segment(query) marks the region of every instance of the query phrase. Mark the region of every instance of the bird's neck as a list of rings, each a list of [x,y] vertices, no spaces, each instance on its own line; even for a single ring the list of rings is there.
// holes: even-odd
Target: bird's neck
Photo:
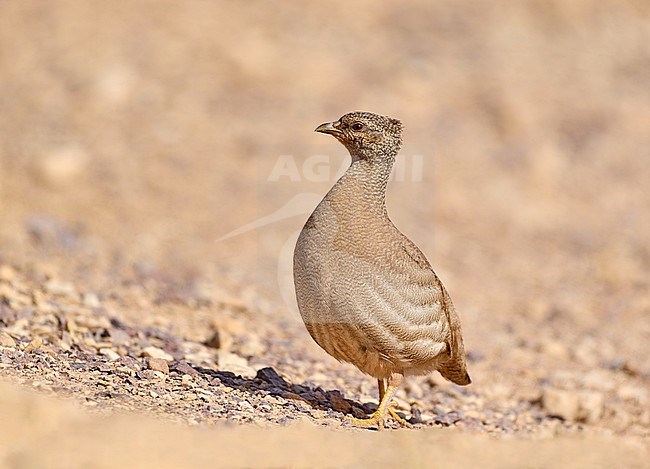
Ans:
[[[331,195],[349,207],[354,207],[356,212],[362,212],[387,217],[385,201],[386,188],[397,152],[377,158],[369,159],[352,155],[352,163],[346,172],[332,189]]]

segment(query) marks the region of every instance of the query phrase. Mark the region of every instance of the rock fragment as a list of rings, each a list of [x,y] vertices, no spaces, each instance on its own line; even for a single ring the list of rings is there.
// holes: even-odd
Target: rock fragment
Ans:
[[[102,348],[98,351],[103,355],[106,356],[109,360],[116,361],[114,360],[119,360],[121,357],[115,350],[108,348]]]
[[[578,396],[575,393],[563,390],[553,388],[549,388],[544,391],[542,398],[542,403],[545,409],[550,415],[560,417],[566,420],[575,420],[578,412],[579,404]]]
[[[333,410],[347,414],[351,411],[352,405],[345,399],[339,394],[334,392],[330,394],[330,404]]]
[[[15,341],[10,335],[5,332],[0,332],[0,346],[5,347],[13,347],[17,346]]]
[[[195,376],[199,374],[199,372],[191,366],[185,361],[178,361],[180,362],[175,362],[171,365],[170,369],[179,373],[186,375]]]
[[[267,382],[276,387],[281,388],[285,388],[289,387],[289,383],[284,379],[271,367],[266,367],[257,371],[256,378],[260,379]],[[324,395],[323,398],[324,401]]]
[[[25,352],[30,352],[34,351],[38,349],[42,346],[43,342],[41,338],[39,337],[35,337],[25,348]]]
[[[146,357],[163,359],[168,361],[172,361],[173,357],[168,353],[161,349],[157,347],[151,346],[143,348],[142,355]]]
[[[591,391],[586,391],[578,392],[549,388],[544,391],[542,399],[542,403],[547,412],[551,415],[560,417],[568,421],[578,421],[590,423],[596,423],[601,417],[603,412],[604,400],[602,393]]]
[[[154,371],[158,371],[165,374],[169,374],[169,366],[167,361],[163,359],[159,358],[147,358],[147,365],[150,369]]]

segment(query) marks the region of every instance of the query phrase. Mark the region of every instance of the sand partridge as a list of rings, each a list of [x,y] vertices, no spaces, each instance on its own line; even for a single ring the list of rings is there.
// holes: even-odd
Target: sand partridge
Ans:
[[[319,346],[336,359],[350,363],[378,380],[380,402],[377,411],[368,419],[352,419],[356,426],[382,428],[388,412],[401,423],[406,424],[390,407],[390,403],[404,376],[426,374],[436,370],[445,378],[459,385],[471,383],[467,370],[460,322],[449,295],[420,249],[396,228],[388,216],[385,201],[386,189],[392,167],[402,143],[402,123],[396,119],[365,112],[354,112],[345,115],[337,121],[320,125],[315,131],[332,135],[348,149],[352,159],[350,167],[326,195],[308,219],[298,239],[294,255],[294,280],[299,310],[309,333]]]

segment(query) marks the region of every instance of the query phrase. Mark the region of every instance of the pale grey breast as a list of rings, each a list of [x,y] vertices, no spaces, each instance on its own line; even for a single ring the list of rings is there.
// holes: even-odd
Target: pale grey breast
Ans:
[[[397,371],[412,374],[425,373],[437,368],[441,362],[449,359],[448,348],[451,341],[450,325],[446,311],[446,292],[419,249],[394,227],[387,217],[380,223],[373,222],[377,217],[354,216],[352,227],[346,214],[342,214],[326,198],[311,216],[299,238],[294,259],[294,271],[297,297],[303,319],[316,342],[337,359],[353,363],[363,371],[375,376]]]

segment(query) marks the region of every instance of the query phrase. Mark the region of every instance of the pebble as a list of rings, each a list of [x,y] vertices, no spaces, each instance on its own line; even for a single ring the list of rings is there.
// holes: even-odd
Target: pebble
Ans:
[[[330,396],[330,404],[333,410],[347,414],[351,411],[352,407],[349,401],[337,394],[333,393]]]
[[[192,376],[196,376],[200,373],[185,361],[180,361],[172,364],[172,369],[177,372],[182,374]]]
[[[17,273],[15,269],[11,266],[6,264],[2,264],[4,265],[0,265],[0,281],[10,282],[16,278],[17,277]]]
[[[269,383],[276,387],[281,388],[288,387],[289,385],[286,380],[279,375],[273,368],[269,367],[265,367],[257,371],[256,376],[257,379],[260,379]],[[313,394],[319,402],[325,402],[325,395],[317,391]]]
[[[157,358],[147,358],[147,365],[151,370],[158,371],[165,374],[169,374],[169,367],[168,363],[165,359]]]
[[[128,333],[120,329],[114,328],[109,329],[109,334],[112,342],[117,345],[124,345],[129,343],[131,339]]]
[[[163,350],[157,347],[152,346],[148,346],[143,349],[142,354],[143,356],[153,358],[163,359],[168,361],[172,361],[173,357],[169,354]]]
[[[226,318],[219,320],[216,329],[225,332],[229,333],[236,336],[245,335],[248,329],[242,321],[236,319],[230,318]],[[233,298],[232,301],[241,302],[241,308],[245,310],[245,305],[241,300],[237,298]],[[231,304],[233,302],[228,302]]]
[[[5,347],[13,347],[17,346],[15,341],[10,335],[5,332],[0,332],[0,346]]]
[[[222,344],[221,333],[218,329],[203,343],[207,346],[218,350],[222,348]]]
[[[481,419],[482,417],[482,415],[479,411],[475,410],[468,410],[464,412],[464,417],[470,419]]]
[[[251,339],[246,341],[241,344],[238,351],[241,355],[249,357],[256,357],[262,355],[266,352],[266,348],[258,338],[252,337]]]
[[[599,369],[595,369],[589,371],[583,375],[578,377],[581,387],[599,391],[611,391],[615,389],[618,383],[613,378],[611,372]]]
[[[25,348],[25,352],[30,352],[38,349],[42,346],[43,342],[41,338],[39,337],[35,337]]]
[[[309,403],[309,401],[303,397],[295,393],[286,391],[288,392],[284,392],[280,395],[285,399],[292,400],[308,403]]]
[[[227,352],[224,350],[219,350],[218,357],[219,369],[221,370],[230,371],[236,374],[247,377],[251,377],[255,376],[255,370],[248,366],[248,362],[245,358],[233,353]]]
[[[69,297],[76,297],[76,289],[72,283],[54,280],[48,280],[43,286],[44,290],[48,293],[53,295]]]
[[[601,418],[604,406],[604,398],[603,394],[595,391],[583,391],[579,392],[562,390],[554,388],[548,388],[544,390],[542,400],[543,406],[550,415],[557,416],[569,421],[583,421],[589,423],[595,423]]]
[[[190,387],[194,386],[194,383],[191,376],[189,375],[183,375],[181,382],[182,386],[186,387]]]
[[[78,177],[85,168],[88,158],[87,152],[83,148],[76,144],[73,143],[49,149],[39,156],[37,160],[35,170],[40,179],[49,186],[55,188],[68,185]]]
[[[566,420],[574,420],[576,419],[579,407],[579,400],[577,395],[573,392],[552,388],[548,388],[544,390],[542,398],[542,404],[546,411],[551,415],[560,417]]]
[[[591,424],[598,422],[602,417],[604,406],[604,394],[597,392],[581,392],[579,395],[579,408],[577,417],[578,421],[583,421]]]
[[[351,413],[353,417],[359,419],[363,419],[367,418],[367,415],[361,408],[354,406],[351,409]]]
[[[247,359],[236,354],[221,350],[218,354],[218,361],[219,369],[221,369],[229,371],[233,371],[232,368],[240,368],[244,367],[248,368],[248,361]]]
[[[624,400],[631,400],[643,405],[646,405],[648,398],[648,392],[646,389],[628,384],[620,386],[617,392],[618,397]]]
[[[115,361],[115,360],[119,360],[121,357],[115,350],[108,348],[100,348],[99,352],[110,360]]]
[[[87,292],[83,294],[82,298],[82,302],[84,306],[91,308],[98,308],[102,305],[98,297],[95,293],[91,292]]]

